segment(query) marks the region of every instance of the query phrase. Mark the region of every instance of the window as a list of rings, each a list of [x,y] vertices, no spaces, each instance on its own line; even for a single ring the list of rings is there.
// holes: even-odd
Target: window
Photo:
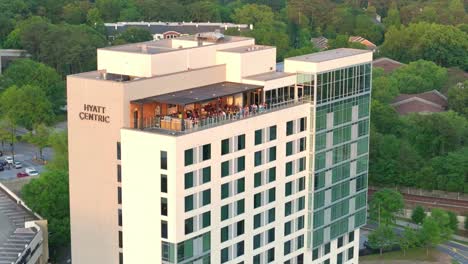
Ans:
[[[344,239],[342,238],[344,237],[339,237],[341,238],[338,238],[337,244],[337,248],[339,248],[343,246]]]
[[[262,173],[260,172],[258,172],[254,174],[254,187],[257,187],[262,185]]]
[[[286,156],[289,156],[293,154],[293,141],[289,141],[291,142],[287,142],[286,145]]]
[[[368,138],[366,137],[367,138],[363,138],[359,140],[358,139],[357,146],[357,154],[360,155],[368,152]]]
[[[276,180],[276,167],[273,167],[268,170],[268,175],[269,179],[268,182],[272,182]]]
[[[230,190],[229,190],[230,185],[229,183],[225,183],[221,185],[221,199],[224,199],[230,196]]]
[[[275,230],[273,227],[271,230],[270,228],[267,232],[268,236],[268,241],[267,239],[268,243],[269,243],[273,242],[275,239]]]
[[[293,173],[293,167],[292,160],[291,162],[287,162],[285,165],[285,175],[288,176],[292,175]]]
[[[122,210],[120,209],[118,209],[118,225],[121,226],[122,226]]]
[[[229,248],[225,248],[221,250],[221,263],[225,263],[225,262],[229,261]]]
[[[271,126],[269,129],[269,140],[271,141],[276,139],[276,135],[277,127],[275,124],[275,126]]]
[[[121,165],[117,165],[117,181],[120,182],[121,182]]]
[[[352,247],[348,249],[348,260],[351,260],[354,256],[354,247]]]
[[[260,129],[258,130],[256,130],[255,133],[255,145],[261,144],[262,142],[263,133],[261,132],[264,132]]]
[[[122,231],[119,231],[118,235],[119,239],[119,248],[123,248],[123,236]]]
[[[331,249],[331,245],[332,244],[329,243],[325,244],[324,249],[324,255],[328,254],[328,252],[329,254]]]
[[[258,234],[254,236],[253,250],[254,249],[256,249],[260,247],[261,245],[261,234]],[[255,263],[257,263],[256,261]]]
[[[276,249],[272,248],[268,250],[267,253],[267,263],[270,263],[274,261],[275,259],[275,250]]]
[[[203,184],[206,183],[210,182],[211,180],[211,167],[206,167],[202,169],[202,178]]]
[[[245,134],[238,136],[237,139],[237,150],[241,150],[245,149]]]
[[[322,150],[326,148],[326,133],[320,133],[322,134],[317,134],[316,137],[315,147],[316,151],[318,151]]]
[[[274,222],[276,218],[275,215],[275,208],[272,208],[268,210],[268,223],[270,223]]]
[[[202,228],[206,228],[206,227],[210,226],[211,222],[211,214],[210,212],[206,212],[202,214]]]
[[[312,255],[312,259],[313,261],[319,258],[319,249],[317,248],[313,250]]]
[[[288,196],[292,194],[292,180],[291,182],[287,182],[285,186],[285,196]]]
[[[230,141],[229,139],[225,139],[221,141],[221,154],[224,155],[229,153],[229,149]]]
[[[161,151],[160,154],[160,163],[161,169],[167,170],[167,152],[165,151]]]
[[[301,152],[305,150],[306,148],[306,138],[304,137],[300,139],[299,142],[299,152]]]
[[[285,205],[285,216],[287,216],[291,215],[292,211],[292,202],[287,202]]]
[[[168,225],[167,221],[161,221],[161,236],[162,238],[166,238],[167,240],[168,236]]]
[[[292,230],[292,225],[290,220],[288,223],[287,221],[284,225],[284,236],[286,236],[290,234],[291,234]]]
[[[286,255],[288,255],[291,251],[291,241],[286,241],[284,244],[284,250],[283,254]]]
[[[303,171],[305,170],[306,162],[306,161],[305,157],[303,157],[299,159],[299,172]]]
[[[237,251],[237,257],[244,255],[244,241],[240,241],[242,242],[238,242],[236,245]]]
[[[240,172],[245,170],[245,156],[244,156],[237,158],[237,172]]]
[[[168,209],[167,198],[163,198],[162,196],[161,201],[161,215],[166,216],[168,215]]]
[[[324,172],[316,173],[315,176],[314,185],[314,189],[317,190],[323,188],[325,185],[325,172],[323,171]]]
[[[254,165],[257,166],[261,165],[262,163],[262,151],[257,151],[256,153],[255,151],[254,158]]]
[[[184,178],[184,185],[185,189],[186,189],[190,188],[194,186],[194,181],[193,172],[187,172],[189,173],[185,173]]]
[[[190,195],[185,197],[185,212],[187,212],[193,210],[194,203],[193,200],[193,195]]]
[[[237,202],[237,215],[243,214],[245,211],[245,200],[243,199],[238,201]]]
[[[261,199],[262,201],[261,197],[261,193],[258,193],[254,195],[254,208],[257,208],[261,206],[262,205],[261,202],[262,202]]]
[[[276,188],[272,188],[268,190],[268,198],[269,196],[268,202],[270,203],[275,201],[276,193]]]
[[[122,204],[122,191],[121,187],[118,187],[118,204]]]
[[[223,221],[229,218],[229,205],[225,205],[221,207],[221,221]]]
[[[184,157],[184,164],[185,166],[192,165],[194,162],[193,156],[194,154],[193,148],[191,149],[189,149],[185,150]]]
[[[119,252],[119,264],[123,264],[123,253],[121,252]]]
[[[117,160],[121,160],[121,143],[119,142],[117,142]]]
[[[255,229],[261,226],[261,213],[254,215],[254,229]]]
[[[238,179],[237,182],[237,194],[240,193],[241,193],[245,191],[245,178],[240,178],[242,179]]]
[[[229,228],[230,227],[226,226],[222,228],[221,229],[221,242],[224,242],[228,240],[229,238]]]
[[[203,145],[202,150],[202,159],[203,161],[208,160],[211,158],[211,144],[205,144],[207,145]]]
[[[306,118],[304,117],[300,119],[300,132],[305,131],[306,127]]]
[[[337,256],[337,264],[343,264],[343,253],[339,253]]]
[[[203,206],[207,205],[211,203],[211,190],[206,190],[202,192],[202,204]]]
[[[348,243],[350,243],[354,241],[354,231],[351,231],[348,236]]]
[[[161,192],[163,193],[167,193],[167,175],[163,174],[161,174]]]
[[[237,236],[244,234],[244,220],[240,221],[236,223]]]
[[[192,218],[189,218],[185,220],[185,234],[189,234],[193,232],[194,230],[193,226],[194,222],[193,216]]]
[[[225,161],[221,163],[221,177],[224,177],[229,175],[230,174],[229,161]]]
[[[293,130],[293,121],[288,121],[286,124],[286,135],[288,136],[293,134],[294,133]]]
[[[269,162],[277,160],[276,159],[276,146],[274,147],[269,148]]]

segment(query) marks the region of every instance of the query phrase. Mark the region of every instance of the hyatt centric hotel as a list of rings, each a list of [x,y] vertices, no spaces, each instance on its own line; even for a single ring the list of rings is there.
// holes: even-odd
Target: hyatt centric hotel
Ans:
[[[372,52],[353,49],[337,49],[285,59],[283,71],[276,70],[276,47],[257,45],[252,38],[224,35],[216,32],[98,49],[98,70],[67,76],[68,100],[72,258],[73,264],[144,264],[149,263],[207,264],[261,264],[265,263],[288,264],[358,264],[360,228],[366,223],[366,209]]]

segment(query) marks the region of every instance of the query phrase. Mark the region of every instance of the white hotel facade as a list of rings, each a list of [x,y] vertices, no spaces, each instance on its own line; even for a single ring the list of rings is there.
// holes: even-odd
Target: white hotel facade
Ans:
[[[213,263],[358,264],[359,230],[366,222],[366,208],[372,52],[352,49],[338,49],[285,59],[283,72],[276,72],[276,47],[256,45],[252,38],[223,36],[218,34],[199,35],[98,49],[98,71],[68,76],[68,89],[72,258],[74,264],[91,263],[191,263],[198,264]]]

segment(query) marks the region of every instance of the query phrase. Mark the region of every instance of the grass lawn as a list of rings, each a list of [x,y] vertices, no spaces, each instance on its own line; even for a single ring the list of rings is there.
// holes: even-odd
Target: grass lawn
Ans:
[[[462,82],[468,79],[468,73],[467,73],[462,70],[458,68],[448,68],[448,79],[445,85],[442,87],[441,92],[445,95],[447,95],[448,90],[454,86],[459,82]]]
[[[378,254],[365,256],[360,257],[360,261],[364,262],[365,261],[371,261],[394,260],[402,260],[434,262],[438,262],[438,252],[434,249],[429,249],[429,255],[426,254],[426,248],[414,248],[416,249],[411,249],[406,252],[406,256],[403,255],[403,251],[398,251],[385,253],[381,255]]]

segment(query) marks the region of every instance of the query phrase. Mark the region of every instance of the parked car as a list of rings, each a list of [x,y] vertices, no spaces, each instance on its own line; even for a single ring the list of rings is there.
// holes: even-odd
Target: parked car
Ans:
[[[17,169],[21,169],[22,167],[22,163],[18,161],[15,161],[14,164],[14,168]]]
[[[4,160],[0,160],[0,165],[4,167],[8,165],[8,162]]]
[[[17,178],[19,178],[28,177],[29,175],[25,172],[18,172],[17,174]]]
[[[36,169],[32,167],[29,167],[25,169],[25,172],[30,176],[35,176],[39,175],[39,173]]]
[[[0,171],[4,171],[5,169],[3,165],[0,165]]]
[[[13,158],[10,156],[6,156],[4,160],[9,164],[13,164]]]
[[[3,152],[1,150],[0,152],[0,157],[4,156],[3,155]]]

